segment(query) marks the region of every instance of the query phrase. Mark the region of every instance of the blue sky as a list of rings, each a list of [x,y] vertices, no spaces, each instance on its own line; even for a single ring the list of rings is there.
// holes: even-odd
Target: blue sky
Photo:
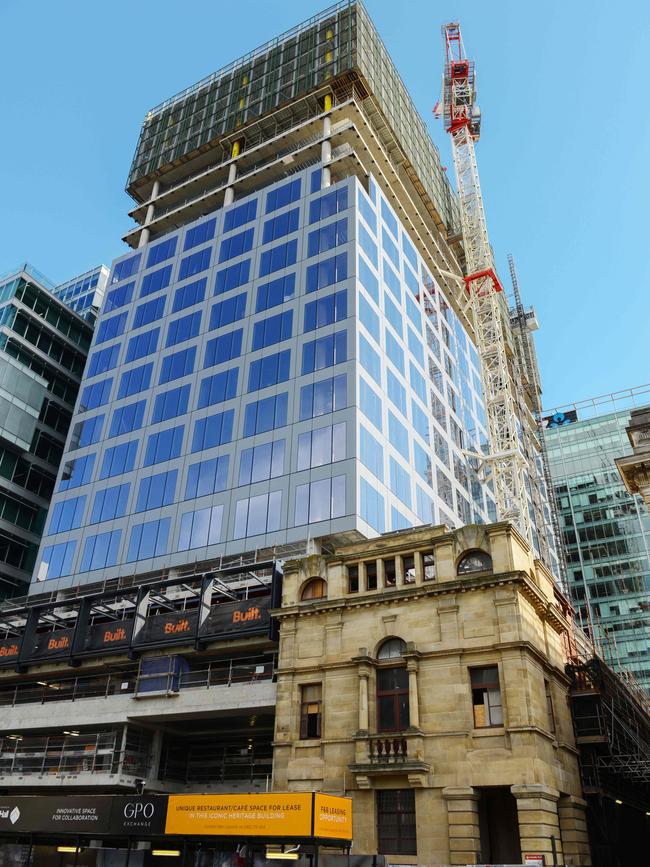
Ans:
[[[468,52],[476,61],[483,130],[478,157],[490,234],[502,280],[508,285],[507,252],[514,254],[525,302],[535,304],[541,324],[538,340],[545,406],[551,407],[650,381],[648,341],[650,270],[648,231],[650,116],[647,110],[647,58],[650,47],[650,7],[645,2],[623,2],[484,0],[365,1],[453,177],[453,168],[446,135],[430,113],[438,97],[443,55],[440,24],[460,19]],[[195,0],[189,5],[160,0],[93,2],[86,0],[0,0],[0,31],[4,36],[0,62],[2,136],[0,147],[0,274],[25,258],[58,282],[125,251],[120,238],[130,224],[124,183],[146,109],[321,9],[326,2],[287,0]]]

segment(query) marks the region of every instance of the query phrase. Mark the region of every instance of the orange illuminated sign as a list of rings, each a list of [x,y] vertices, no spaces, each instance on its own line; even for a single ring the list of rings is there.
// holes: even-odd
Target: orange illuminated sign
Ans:
[[[350,798],[335,796],[319,793],[315,793],[314,802],[313,837],[336,839],[352,840],[352,802]]]
[[[312,793],[267,793],[255,795],[169,795],[165,834],[240,836],[284,837],[311,837]]]

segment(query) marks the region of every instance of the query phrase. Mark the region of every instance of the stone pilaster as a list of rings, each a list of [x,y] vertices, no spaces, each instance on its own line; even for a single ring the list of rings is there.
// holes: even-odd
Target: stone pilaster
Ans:
[[[520,843],[522,854],[528,852],[539,852],[544,854],[546,864],[565,865],[558,813],[559,791],[548,786],[533,784],[535,785],[513,785],[510,790],[516,799],[519,824]],[[553,860],[553,837],[555,842],[556,861]]]
[[[574,796],[564,796],[558,802],[558,814],[564,854],[567,863],[579,867],[588,867],[591,863],[586,817],[586,810],[587,802],[581,798]]]
[[[479,795],[473,787],[445,787],[442,791],[447,807],[449,842],[449,864],[454,865],[466,865],[480,863],[480,834],[478,805]]]

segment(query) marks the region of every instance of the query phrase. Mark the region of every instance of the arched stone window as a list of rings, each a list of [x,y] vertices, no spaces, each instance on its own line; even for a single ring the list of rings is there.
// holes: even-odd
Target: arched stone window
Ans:
[[[458,564],[457,571],[457,575],[464,575],[481,572],[491,572],[493,567],[491,555],[481,550],[475,550],[467,553],[462,557]]]
[[[406,644],[401,638],[389,638],[380,645],[377,652],[377,660],[383,660],[401,658],[406,650]]]
[[[301,601],[311,600],[325,598],[327,594],[327,582],[321,578],[314,578],[306,583],[301,594]]]

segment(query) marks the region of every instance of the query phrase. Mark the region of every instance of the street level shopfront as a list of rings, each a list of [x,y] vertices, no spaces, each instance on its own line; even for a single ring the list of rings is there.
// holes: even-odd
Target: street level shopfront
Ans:
[[[0,796],[0,867],[164,867],[167,858],[180,867],[257,867],[273,860],[301,860],[312,867],[317,867],[321,847],[342,854],[349,852],[352,840],[352,808],[350,799],[316,792],[284,793],[210,795],[92,796]]]

